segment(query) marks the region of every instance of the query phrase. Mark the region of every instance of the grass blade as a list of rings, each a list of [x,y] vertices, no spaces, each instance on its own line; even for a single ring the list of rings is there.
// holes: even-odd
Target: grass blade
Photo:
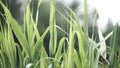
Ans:
[[[50,31],[50,39],[49,48],[50,56],[53,56],[56,50],[57,42],[57,32],[56,27],[53,27]],[[56,25],[55,17],[55,13],[54,0],[50,0],[50,9],[51,7],[50,12],[50,16],[49,25],[51,26],[52,25]]]
[[[30,55],[29,51],[28,47],[29,49],[27,41],[24,34],[23,33],[20,26],[19,25],[15,19],[11,16],[10,12],[4,4],[0,1],[0,3],[2,6],[5,12],[6,19],[9,23],[7,24],[10,24],[12,28],[12,29],[16,36],[23,48],[25,52],[29,57]]]

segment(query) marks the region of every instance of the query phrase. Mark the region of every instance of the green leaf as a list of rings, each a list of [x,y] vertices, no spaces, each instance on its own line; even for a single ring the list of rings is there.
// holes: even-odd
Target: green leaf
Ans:
[[[12,29],[16,36],[23,48],[25,52],[29,57],[30,55],[30,53],[28,52],[30,52],[28,48],[29,48],[28,45],[26,38],[21,29],[21,28],[17,22],[12,16],[10,12],[6,6],[0,1],[0,3],[2,6],[5,12],[6,20],[8,23],[6,24],[10,24],[12,28]]]
[[[57,43],[57,32],[56,27],[53,27],[50,31],[50,39],[49,48],[50,56],[53,56],[56,51]],[[54,0],[50,0],[50,15],[49,24],[50,26],[53,25],[51,26],[56,25],[55,14]]]

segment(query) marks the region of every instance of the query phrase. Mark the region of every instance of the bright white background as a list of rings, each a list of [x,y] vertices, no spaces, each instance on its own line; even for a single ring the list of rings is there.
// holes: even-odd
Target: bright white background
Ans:
[[[90,7],[91,11],[93,9],[97,9],[99,16],[99,18],[97,22],[99,26],[102,30],[104,30],[107,24],[109,18],[110,19],[111,19],[113,23],[114,26],[117,22],[120,24],[120,0],[87,0],[89,8],[90,6],[91,8]],[[61,0],[65,2],[63,3],[69,4],[67,5],[73,4],[71,3],[75,0]],[[82,3],[82,7],[83,6],[84,0],[76,0],[81,3]]]

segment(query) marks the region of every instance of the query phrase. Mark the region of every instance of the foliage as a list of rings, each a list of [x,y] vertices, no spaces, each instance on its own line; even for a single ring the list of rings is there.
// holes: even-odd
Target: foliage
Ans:
[[[106,67],[116,68],[117,67],[119,68],[120,66],[120,50],[118,49],[116,50],[117,46],[118,48],[120,46],[116,44],[116,40],[117,36],[116,34],[117,32],[118,26],[115,27],[113,31],[106,36],[104,38],[99,30],[99,34],[100,42],[96,43],[93,38],[94,38],[94,33],[90,39],[88,36],[88,19],[87,4],[87,0],[85,0],[84,4],[84,26],[82,30],[82,28],[76,14],[72,11],[72,9],[65,5],[64,5],[68,10],[71,13],[67,13],[68,16],[67,17],[62,13],[55,7],[54,0],[50,0],[50,14],[49,25],[44,32],[40,35],[39,30],[38,32],[37,23],[42,23],[38,21],[39,8],[41,6],[42,0],[40,0],[38,1],[37,10],[35,17],[36,18],[34,21],[33,16],[33,10],[30,8],[32,0],[30,0],[26,8],[26,11],[24,17],[24,31],[18,23],[12,16],[10,12],[6,6],[0,0],[0,4],[4,10],[5,14],[2,14],[6,22],[6,25],[4,26],[0,24],[0,68],[97,68],[101,66],[99,65],[102,65]],[[56,24],[55,13],[57,12],[63,17],[67,24],[68,25],[70,26],[68,32],[65,31],[60,27]],[[49,43],[48,48],[49,46],[49,54],[44,47],[44,39],[47,34],[51,35],[50,36]],[[58,30],[60,30],[64,33],[67,35],[62,37],[57,41],[58,36],[57,33]],[[110,36],[111,38],[110,47],[107,46],[103,44]],[[110,58],[109,59],[104,56],[105,53],[106,55],[106,47],[109,52],[108,53],[108,54]],[[18,39],[18,42],[15,41],[14,36]],[[103,62],[98,59],[102,58],[105,61]],[[104,48],[105,48],[105,50],[101,49]],[[76,45],[77,47],[77,48],[75,47]],[[112,38],[111,36],[112,34]]]

